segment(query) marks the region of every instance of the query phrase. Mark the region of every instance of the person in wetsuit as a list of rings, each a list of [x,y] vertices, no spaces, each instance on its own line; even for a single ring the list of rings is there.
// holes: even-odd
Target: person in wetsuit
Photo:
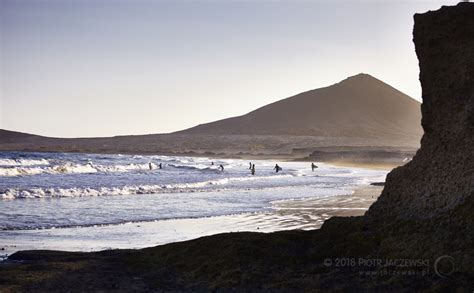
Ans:
[[[221,163],[219,166],[219,170],[220,168],[222,172],[224,171],[224,167]]]
[[[274,168],[274,169],[276,172],[277,173],[283,169],[281,168],[277,163]]]
[[[313,163],[311,163],[311,166],[313,173],[315,169],[319,167]]]
[[[252,164],[251,170],[251,174],[254,175],[255,175],[255,164]]]

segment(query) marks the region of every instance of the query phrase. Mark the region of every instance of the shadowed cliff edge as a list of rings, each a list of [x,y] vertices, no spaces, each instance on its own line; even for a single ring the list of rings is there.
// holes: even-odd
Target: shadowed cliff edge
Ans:
[[[385,188],[379,199],[363,217],[331,218],[318,231],[291,231],[266,234],[258,233],[238,233],[222,234],[140,250],[119,250],[94,253],[73,253],[42,251],[27,251],[15,253],[1,268],[0,289],[41,290],[130,290],[239,289],[318,289],[329,290],[382,289],[389,290],[412,289],[463,289],[472,292],[474,285],[474,212],[474,106],[474,3],[461,3],[455,6],[415,15],[414,40],[420,64],[420,79],[423,91],[422,124],[425,132],[420,149],[411,162],[392,171],[387,178]]]

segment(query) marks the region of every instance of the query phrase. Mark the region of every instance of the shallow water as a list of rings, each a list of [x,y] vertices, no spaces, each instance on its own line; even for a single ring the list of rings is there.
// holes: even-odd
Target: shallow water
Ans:
[[[373,181],[383,181],[386,172],[349,168],[340,168],[324,165],[312,172],[309,163],[293,162],[278,162],[284,170],[276,174],[273,170],[275,161],[252,161],[256,166],[256,175],[250,175],[248,161],[234,159],[212,160],[207,158],[156,156],[39,153],[0,152],[0,229],[7,230],[81,226],[186,218],[195,218],[266,211],[273,201],[301,198],[323,197],[350,193],[355,186]],[[219,164],[224,167],[224,172],[218,169]],[[156,167],[161,163],[163,168]]]

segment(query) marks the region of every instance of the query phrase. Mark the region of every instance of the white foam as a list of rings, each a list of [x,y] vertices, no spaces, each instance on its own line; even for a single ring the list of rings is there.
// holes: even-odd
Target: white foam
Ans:
[[[32,159],[0,159],[0,166],[30,166],[45,165],[49,165],[49,161],[45,159],[38,159],[40,160]]]
[[[0,177],[2,176],[6,177],[7,176],[12,176],[31,175],[35,175],[39,174],[44,173],[44,169],[40,167],[29,167],[31,168],[23,167],[13,167],[9,168],[0,168]]]
[[[95,173],[102,172],[100,173],[115,172],[128,172],[138,170],[149,170],[149,164],[140,164],[118,165],[112,165],[108,166],[104,165],[95,165],[91,163],[83,165],[81,164],[65,163],[64,164],[42,167],[0,167],[0,176],[13,176],[36,175],[45,173],[50,174],[61,174],[84,173]],[[152,162],[152,167],[156,169],[157,165]]]

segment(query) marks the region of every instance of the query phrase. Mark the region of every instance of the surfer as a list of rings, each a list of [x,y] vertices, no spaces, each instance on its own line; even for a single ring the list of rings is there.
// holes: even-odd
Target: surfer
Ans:
[[[214,162],[212,160],[211,165],[212,166],[214,166]]]
[[[220,168],[222,172],[224,171],[224,167],[221,163],[219,166],[219,170]]]
[[[152,170],[153,168],[152,164],[153,163],[149,162],[149,169]]]
[[[282,171],[282,169],[277,163],[274,168],[274,169],[276,172],[277,173],[280,171]]]
[[[255,164],[252,164],[251,169],[251,174],[254,175],[255,175]]]
[[[315,169],[319,167],[313,163],[311,163],[311,166],[313,173]]]
[[[252,168],[252,164],[253,163],[249,162],[249,167],[250,171]]]
[[[158,169],[162,169],[162,163],[159,163],[158,167],[160,168]]]

